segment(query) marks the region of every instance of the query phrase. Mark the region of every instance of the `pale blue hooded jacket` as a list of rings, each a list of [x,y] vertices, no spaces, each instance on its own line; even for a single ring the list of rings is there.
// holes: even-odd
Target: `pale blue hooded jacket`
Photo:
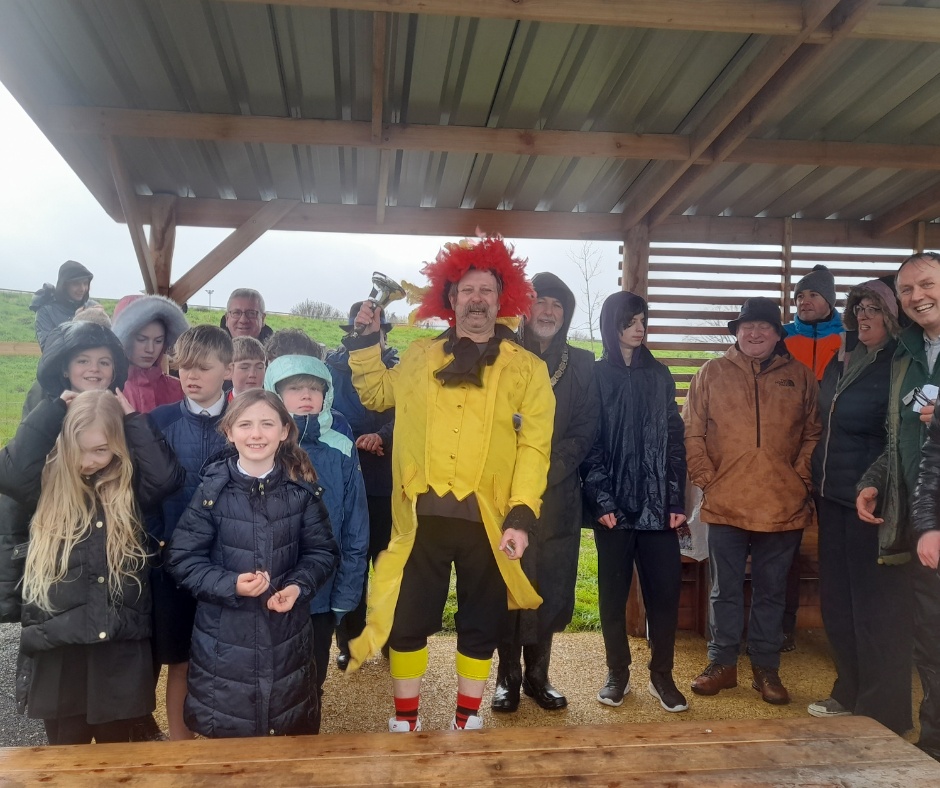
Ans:
[[[301,374],[310,375],[325,381],[327,388],[321,413],[314,415],[293,415],[299,434],[299,443],[309,456],[318,476],[318,484],[324,488],[323,498],[329,514],[335,540],[339,548],[340,562],[332,580],[319,589],[309,605],[311,614],[334,612],[340,615],[355,609],[360,601],[367,564],[369,533],[367,500],[357,450],[349,438],[333,429],[333,416],[331,409],[334,395],[332,379],[329,369],[322,361],[310,356],[286,355],[269,364],[263,384],[266,390],[276,393],[276,385],[285,379]]]

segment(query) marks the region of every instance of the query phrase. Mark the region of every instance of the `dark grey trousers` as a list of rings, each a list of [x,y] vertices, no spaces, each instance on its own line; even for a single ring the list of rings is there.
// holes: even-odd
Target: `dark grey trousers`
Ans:
[[[747,558],[751,555],[751,605],[748,623],[748,646],[752,664],[777,670],[780,663],[779,651],[783,641],[782,621],[784,613],[787,575],[802,536],[801,530],[770,533],[745,530],[734,526],[710,524],[708,538],[711,587],[709,613],[710,640],[708,646],[708,661],[726,665],[737,665],[744,620],[744,587]]]

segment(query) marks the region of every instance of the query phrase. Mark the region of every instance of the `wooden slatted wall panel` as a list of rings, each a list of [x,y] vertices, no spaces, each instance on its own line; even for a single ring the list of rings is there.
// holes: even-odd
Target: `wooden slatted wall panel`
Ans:
[[[893,276],[898,264],[910,252],[900,251],[896,254],[854,252],[850,253],[825,252],[796,247],[791,250],[791,271],[786,271],[783,248],[732,246],[722,248],[654,246],[650,250],[649,280],[650,323],[648,345],[670,368],[676,381],[678,402],[683,402],[692,376],[707,359],[724,351],[733,340],[727,329],[727,322],[735,317],[744,301],[749,297],[764,296],[790,308],[783,322],[792,320],[795,309],[792,290],[795,284],[817,264],[827,265],[835,276],[838,308],[841,312],[848,289],[860,282],[883,276]]]

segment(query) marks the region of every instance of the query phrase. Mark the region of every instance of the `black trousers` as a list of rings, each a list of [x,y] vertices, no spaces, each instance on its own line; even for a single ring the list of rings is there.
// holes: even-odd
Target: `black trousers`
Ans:
[[[48,740],[50,745],[90,744],[93,740],[98,743],[109,743],[128,742],[133,740],[132,732],[139,719],[119,720],[97,724],[89,724],[84,714],[67,717],[43,719]]]
[[[940,759],[940,577],[938,571],[924,567],[915,555],[912,559],[910,566],[914,603],[914,646],[913,659],[921,680],[924,692],[919,715],[921,727],[919,746],[935,758]]]
[[[632,662],[626,628],[626,608],[635,563],[646,609],[648,632],[651,650],[649,671],[671,673],[673,666],[681,581],[681,556],[676,531],[647,531],[631,529],[594,529],[598,558],[598,583],[600,614],[608,669],[616,673],[626,672]]]
[[[816,499],[819,518],[819,559],[821,607],[825,629],[835,660],[838,675],[830,696],[855,714],[869,716],[899,734],[911,728],[912,656],[913,629],[910,572],[906,565],[892,566],[878,564],[878,529],[857,519],[855,510],[824,499]]]
[[[370,496],[367,499],[370,532],[368,556],[373,566],[379,554],[387,548],[390,540],[392,527],[391,498],[387,496]],[[336,629],[336,641],[340,651],[348,652],[348,642],[360,635],[364,628],[366,619],[369,579],[368,571],[364,574],[362,594],[359,604],[356,609],[346,614]]]
[[[505,624],[507,612],[507,589],[498,568],[483,524],[459,519],[419,515],[415,542],[405,566],[392,628],[388,643],[392,649],[402,652],[417,651],[426,646],[428,637],[441,630],[443,612],[448,596],[452,564],[456,572],[457,611],[455,618],[458,651],[468,657],[481,660],[492,658]]]

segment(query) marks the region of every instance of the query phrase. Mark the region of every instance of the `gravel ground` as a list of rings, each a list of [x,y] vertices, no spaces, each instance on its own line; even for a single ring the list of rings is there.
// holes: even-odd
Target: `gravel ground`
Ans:
[[[555,686],[569,698],[568,709],[549,713],[524,696],[516,714],[493,714],[489,708],[496,668],[494,664],[481,712],[487,727],[569,725],[804,717],[808,703],[827,696],[835,677],[825,636],[821,631],[800,631],[797,651],[782,656],[781,676],[793,699],[788,707],[765,704],[750,686],[750,670],[746,658],[739,663],[739,687],[708,698],[695,696],[688,690],[689,684],[706,664],[705,641],[692,633],[678,633],[674,679],[691,703],[688,712],[669,714],[647,692],[649,648],[643,639],[630,638],[634,662],[630,693],[621,707],[613,708],[598,704],[595,695],[606,679],[602,638],[599,633],[579,633],[556,636],[550,675]],[[391,683],[386,662],[378,657],[348,677],[332,665],[325,684],[322,733],[387,731],[387,718],[393,713]],[[421,717],[425,730],[447,728],[454,713],[456,682],[454,671],[455,637],[438,635],[429,641],[430,659],[422,696]],[[19,625],[0,625],[0,746],[45,744],[42,724],[16,714],[13,693]],[[165,713],[161,703],[154,715],[165,731]],[[919,703],[920,693],[915,680],[914,703]],[[164,692],[162,682],[158,690],[158,703]],[[915,731],[904,738],[916,740]]]

